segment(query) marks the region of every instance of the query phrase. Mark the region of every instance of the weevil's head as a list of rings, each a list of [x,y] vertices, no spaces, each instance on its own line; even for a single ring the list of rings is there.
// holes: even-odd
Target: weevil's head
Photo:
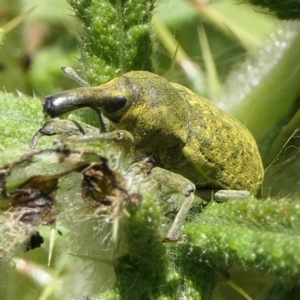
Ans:
[[[179,92],[165,79],[155,74],[143,71],[132,71],[112,80],[107,83],[100,86],[79,88],[51,96],[46,97],[44,107],[44,112],[52,117],[56,117],[63,114],[82,107],[90,107],[98,111],[100,110],[105,117],[114,123],[115,127],[130,131],[134,136],[137,143],[148,143],[158,139],[161,142],[171,143],[175,136],[184,140],[188,133],[184,126],[187,124],[187,110],[186,103],[182,100]]]

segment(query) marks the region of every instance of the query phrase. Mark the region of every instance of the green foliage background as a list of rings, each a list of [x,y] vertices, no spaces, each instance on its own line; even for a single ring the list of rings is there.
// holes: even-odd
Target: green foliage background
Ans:
[[[27,151],[28,142],[43,121],[40,98],[77,85],[60,72],[60,66],[69,65],[76,69],[93,84],[99,84],[127,71],[137,69],[150,69],[172,81],[179,82],[205,96],[246,124],[257,140],[266,168],[266,178],[262,193],[269,200],[258,202],[252,198],[240,203],[210,204],[201,215],[193,215],[185,227],[188,244],[166,245],[160,244],[161,208],[153,203],[156,191],[145,192],[144,206],[123,224],[123,236],[128,246],[115,249],[112,243],[105,244],[106,228],[94,232],[93,228],[103,228],[103,224],[86,211],[81,201],[66,201],[60,204],[62,216],[58,225],[65,235],[56,237],[51,267],[47,268],[49,237],[42,248],[25,253],[12,253],[12,258],[17,254],[29,267],[33,262],[38,268],[25,273],[25,268],[13,268],[10,262],[1,262],[0,285],[0,299],[89,299],[87,295],[93,295],[98,299],[230,299],[245,299],[226,284],[229,272],[232,281],[239,284],[255,299],[297,299],[300,258],[298,253],[299,233],[299,143],[298,132],[300,123],[299,100],[299,60],[300,26],[298,21],[282,21],[258,7],[254,8],[244,4],[238,5],[233,1],[215,1],[211,2],[174,0],[157,2],[152,23],[153,36],[151,42],[153,52],[150,63],[149,56],[150,50],[149,27],[143,23],[149,20],[150,0],[140,7],[128,5],[126,23],[116,16],[111,17],[105,1],[69,1],[83,21],[84,27],[73,17],[73,10],[63,1],[37,1],[37,8],[26,21],[2,38],[0,62],[2,67],[0,82],[4,89],[1,93],[0,128],[1,164],[13,161]],[[16,2],[12,9],[11,3],[0,0],[3,25],[25,9],[32,6],[33,2]],[[61,183],[61,199],[76,179],[65,178]],[[1,244],[10,242],[1,221]],[[70,191],[69,199],[80,199],[77,189]],[[79,220],[77,225],[65,216],[71,211],[70,215]],[[41,228],[44,237],[49,235],[49,228]],[[289,16],[284,7],[279,17]],[[49,147],[51,142],[44,140],[41,147]],[[37,269],[50,281],[39,278]],[[116,277],[118,281],[117,289],[111,289]],[[27,42],[32,35],[35,39],[31,42]],[[108,288],[104,295],[96,296]],[[123,1],[114,1],[115,6]],[[31,57],[31,65],[26,64]]]

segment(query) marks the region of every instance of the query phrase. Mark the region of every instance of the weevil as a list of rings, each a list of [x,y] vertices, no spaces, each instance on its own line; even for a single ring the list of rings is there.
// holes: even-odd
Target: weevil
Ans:
[[[193,192],[196,186],[197,192],[203,189],[218,190],[245,190],[255,194],[259,191],[263,180],[264,171],[257,145],[252,135],[244,125],[228,114],[219,109],[208,100],[194,93],[188,89],[178,84],[169,82],[160,76],[144,71],[132,71],[105,84],[93,87],[82,87],[46,97],[43,107],[45,114],[53,118],[83,107],[89,107],[102,114],[109,122],[114,130],[125,130],[131,133],[134,138],[134,148],[136,153],[152,156],[159,168],[153,168],[151,172],[164,181],[168,181],[173,185],[176,181],[187,198],[175,219],[178,224],[168,233],[170,237],[176,236],[191,205]]]

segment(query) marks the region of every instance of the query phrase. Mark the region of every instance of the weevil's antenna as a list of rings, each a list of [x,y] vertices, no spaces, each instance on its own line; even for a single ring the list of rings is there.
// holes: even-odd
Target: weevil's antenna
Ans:
[[[86,87],[90,86],[90,84],[78,75],[75,70],[70,67],[66,67],[68,66],[64,67],[61,67],[61,69],[65,75],[75,81],[80,85]]]

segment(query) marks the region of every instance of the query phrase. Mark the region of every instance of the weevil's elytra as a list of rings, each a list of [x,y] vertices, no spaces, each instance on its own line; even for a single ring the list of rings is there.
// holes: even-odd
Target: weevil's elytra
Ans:
[[[101,86],[93,87],[85,87],[72,90],[46,98],[43,111],[52,118],[81,107],[90,107],[96,110],[100,109],[104,116],[110,120],[116,128],[130,131],[135,140],[135,148],[138,153],[152,155],[159,166],[182,175],[194,183],[199,188],[247,190],[256,193],[261,186],[264,172],[259,152],[255,141],[249,130],[238,121],[215,106],[207,100],[178,84],[170,83],[161,77],[151,73],[142,71],[132,71]]]

